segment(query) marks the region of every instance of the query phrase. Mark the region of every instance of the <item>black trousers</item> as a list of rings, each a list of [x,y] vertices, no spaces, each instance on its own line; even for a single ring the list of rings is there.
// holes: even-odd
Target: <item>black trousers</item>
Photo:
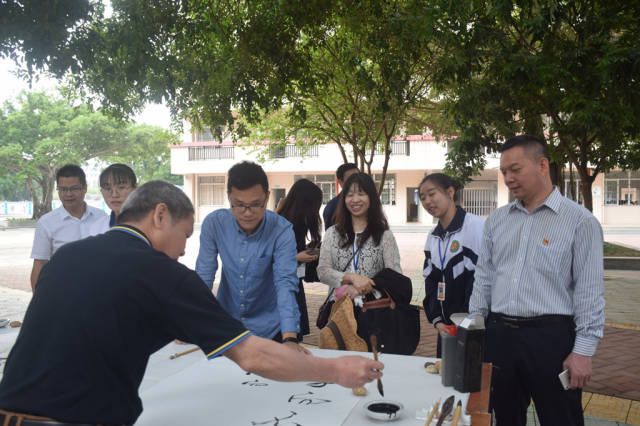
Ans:
[[[571,317],[539,317],[539,320],[511,320],[498,314],[491,313],[487,319],[486,332],[486,349],[487,361],[492,362],[494,367],[492,378],[492,404],[495,414],[497,426],[526,426],[526,410],[532,398],[541,426],[559,426],[584,425],[581,397],[582,393],[581,389],[564,391],[557,376],[563,371],[562,363],[573,349],[575,337],[575,326]]]

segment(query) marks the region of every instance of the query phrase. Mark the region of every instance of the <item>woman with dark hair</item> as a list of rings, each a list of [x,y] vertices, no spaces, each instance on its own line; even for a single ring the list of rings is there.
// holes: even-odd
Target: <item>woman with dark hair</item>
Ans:
[[[363,173],[356,173],[349,177],[345,184],[336,213],[335,225],[329,228],[326,232],[321,249],[318,270],[320,281],[328,285],[334,293],[333,297],[339,298],[346,293],[357,305],[362,306],[363,295],[373,292],[376,298],[383,296],[375,288],[373,277],[387,267],[401,274],[400,255],[394,236],[389,229],[375,185],[371,177]]]
[[[297,251],[299,290],[297,294],[297,300],[300,313],[300,333],[299,338],[310,333],[307,307],[303,283],[303,278],[312,281],[317,281],[315,270],[315,262],[318,258],[321,236],[320,232],[321,222],[319,211],[322,203],[322,190],[312,182],[306,179],[300,179],[292,186],[287,195],[280,203],[277,210],[278,213],[292,223],[296,241]],[[306,242],[309,237],[309,243]]]
[[[467,313],[469,308],[469,301],[473,288],[475,268],[478,258],[484,224],[481,218],[465,211],[458,205],[460,186],[456,180],[442,173],[434,173],[424,177],[419,186],[419,193],[422,206],[431,215],[438,218],[438,224],[428,236],[425,246],[425,258],[423,275],[425,279],[425,297],[422,303],[428,320],[438,330],[437,357],[441,357],[441,336],[449,333],[445,326],[453,324],[450,317],[454,313]]]
[[[109,227],[116,225],[118,216],[121,208],[127,198],[137,187],[137,179],[133,170],[125,164],[116,163],[111,165],[102,171],[99,177],[99,183],[103,197],[106,203],[111,210]]]

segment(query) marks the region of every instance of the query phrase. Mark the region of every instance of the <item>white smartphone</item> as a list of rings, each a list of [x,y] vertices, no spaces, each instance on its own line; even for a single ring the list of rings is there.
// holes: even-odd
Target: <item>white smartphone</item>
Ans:
[[[570,370],[566,369],[558,375],[560,381],[565,391],[570,389],[569,371]]]

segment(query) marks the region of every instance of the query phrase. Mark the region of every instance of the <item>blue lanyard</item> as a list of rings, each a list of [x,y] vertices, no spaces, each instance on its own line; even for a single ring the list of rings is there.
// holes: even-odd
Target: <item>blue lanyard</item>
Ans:
[[[125,232],[131,235],[133,235],[141,239],[146,242],[149,246],[152,246],[150,242],[147,238],[146,236],[135,230],[127,227],[121,226],[115,226],[110,228],[110,230],[115,230]]]
[[[443,272],[443,277],[444,275],[445,261],[446,259],[447,251],[452,234],[449,234],[447,239],[445,243],[445,247],[444,256],[442,255],[441,244],[440,245],[441,241],[439,238],[438,245],[439,251],[439,255],[441,262],[441,269]]]
[[[353,262],[354,272],[357,272],[361,251],[361,247],[359,247],[357,253],[355,250],[355,242],[356,238],[354,236],[354,240],[352,244]]]

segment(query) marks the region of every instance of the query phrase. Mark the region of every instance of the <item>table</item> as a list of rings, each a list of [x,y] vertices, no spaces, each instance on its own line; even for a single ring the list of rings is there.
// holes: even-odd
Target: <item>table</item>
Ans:
[[[192,347],[172,343],[151,356],[140,390],[144,411],[135,424],[141,426],[151,425],[156,426],[181,424],[196,425],[227,424],[268,425],[298,424],[303,425],[365,425],[381,423],[366,416],[363,408],[366,403],[381,398],[374,382],[367,385],[368,394],[364,397],[357,397],[348,389],[332,384],[299,382],[285,383],[268,380],[252,374],[248,375],[224,356],[208,362],[200,351],[170,361],[169,355],[187,350]],[[400,401],[404,406],[404,412],[392,425],[413,425],[424,424],[424,420],[416,420],[416,411],[429,408],[434,401],[453,395],[472,412],[473,425],[490,425],[490,417],[487,413],[491,366],[485,365],[483,371],[483,390],[472,394],[462,394],[449,387],[442,387],[440,376],[426,373],[423,365],[430,358],[381,354],[380,359],[385,365],[383,381],[386,400]],[[341,351],[310,349],[315,356],[334,357],[344,355]]]

